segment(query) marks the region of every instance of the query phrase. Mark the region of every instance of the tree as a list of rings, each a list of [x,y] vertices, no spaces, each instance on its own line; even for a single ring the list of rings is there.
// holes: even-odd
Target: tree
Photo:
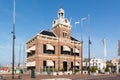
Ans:
[[[92,73],[95,73],[97,69],[96,67],[92,67],[91,70]]]
[[[108,66],[105,68],[105,72],[109,72],[110,70]]]
[[[106,61],[106,66],[111,67],[114,65],[110,62],[112,61]]]

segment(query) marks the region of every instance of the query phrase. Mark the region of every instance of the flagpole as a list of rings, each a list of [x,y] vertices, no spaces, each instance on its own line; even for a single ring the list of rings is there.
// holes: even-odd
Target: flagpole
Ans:
[[[89,69],[88,72],[90,76],[90,47],[91,43],[90,38],[90,15],[88,15],[88,52],[89,64]]]
[[[104,37],[103,41],[104,49],[104,61],[106,61],[107,51],[106,43],[106,39]]]
[[[12,79],[14,79],[14,60],[15,54],[14,56],[15,52],[14,54],[15,42],[15,0],[14,0],[13,5],[13,31],[11,33],[13,34],[12,38],[13,37],[12,50]]]
[[[83,57],[83,38],[82,33],[83,21],[84,21],[88,18],[85,17],[80,19],[81,23],[81,74],[83,74],[83,69],[82,71],[83,65],[83,59],[82,61]]]
[[[74,52],[74,63],[73,63],[73,72],[75,74],[75,60],[77,60],[75,58],[76,56]],[[79,24],[80,22],[75,22],[75,28],[76,28],[76,25]],[[75,46],[75,41],[74,41],[74,49],[73,49],[73,53],[76,46]],[[75,31],[75,36],[76,36],[76,31]],[[75,29],[76,30],[76,29]]]

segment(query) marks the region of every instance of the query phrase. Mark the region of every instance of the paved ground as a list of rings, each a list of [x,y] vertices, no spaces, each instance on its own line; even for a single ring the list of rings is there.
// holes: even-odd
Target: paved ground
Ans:
[[[20,75],[21,77],[22,78],[18,79],[18,75],[15,75],[15,79],[11,79],[11,74],[7,75],[9,74],[0,74],[1,75],[3,76],[3,79],[0,79],[1,80],[120,80],[120,75],[113,74],[109,75],[102,75],[104,74],[95,76],[87,75],[61,75],[57,76],[45,75],[36,75],[35,78],[31,78],[29,74],[26,74]]]

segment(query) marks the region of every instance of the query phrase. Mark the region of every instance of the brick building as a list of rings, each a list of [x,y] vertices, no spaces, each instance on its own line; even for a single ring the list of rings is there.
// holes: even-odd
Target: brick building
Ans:
[[[27,47],[26,51],[27,55],[27,61],[26,65],[28,69],[33,68],[35,68],[36,71],[40,71],[40,69],[42,69],[46,67],[52,67],[56,69],[56,70],[60,70],[63,69],[65,71],[69,71],[67,70],[73,69],[74,65],[77,69],[79,69],[80,71],[82,63],[81,62],[82,56],[81,52],[82,52],[81,42],[71,36],[71,27],[70,23],[67,18],[64,17],[64,11],[62,8],[58,10],[58,18],[53,21],[52,30],[50,31],[44,30],[37,34],[28,41],[27,41],[26,45]]]

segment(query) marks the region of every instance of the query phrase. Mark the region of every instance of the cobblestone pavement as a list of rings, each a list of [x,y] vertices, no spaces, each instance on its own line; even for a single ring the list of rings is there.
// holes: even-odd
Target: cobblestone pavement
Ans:
[[[11,79],[11,74],[7,75],[9,74],[3,74],[5,75],[0,74],[1,75],[4,77],[1,79],[0,80],[115,80],[120,80],[120,75],[113,74],[109,75],[102,75],[104,74],[95,76],[87,75],[60,75],[56,76],[48,75],[35,75],[35,78],[31,78],[29,74],[26,74],[20,75],[20,79],[18,77],[18,75],[13,76],[15,77],[15,79]]]

